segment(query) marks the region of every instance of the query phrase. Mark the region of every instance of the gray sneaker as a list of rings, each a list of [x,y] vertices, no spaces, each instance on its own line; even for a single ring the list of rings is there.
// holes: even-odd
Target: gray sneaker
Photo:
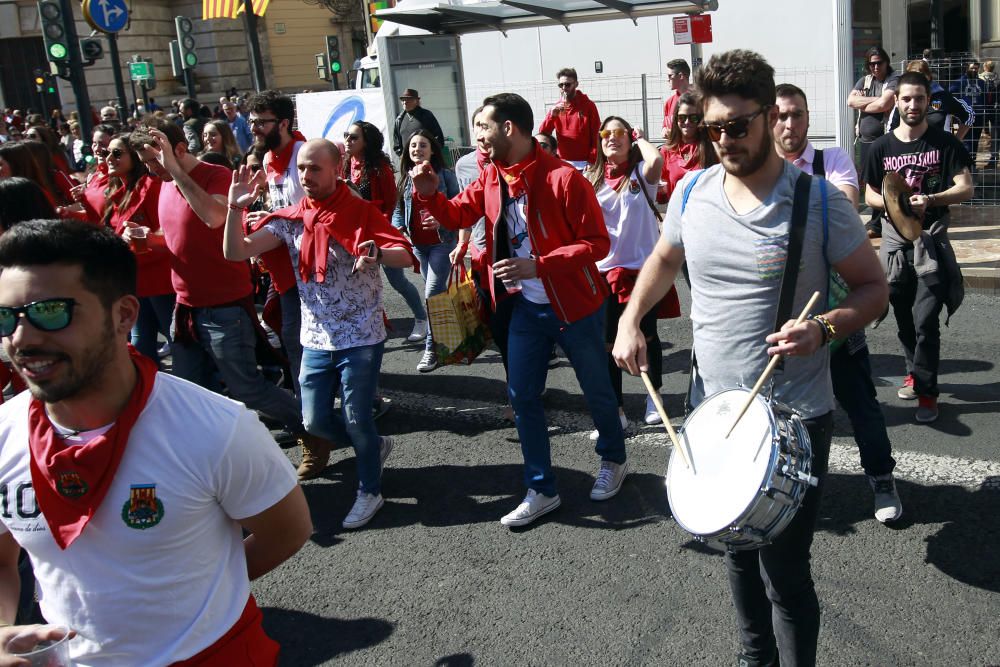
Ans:
[[[425,350],[420,361],[417,366],[417,370],[422,373],[430,372],[438,368],[439,364],[437,354],[433,351]]]
[[[550,497],[529,489],[523,501],[511,512],[501,518],[500,523],[505,526],[512,527],[518,527],[528,525],[540,517],[558,508],[561,504],[561,498],[557,495]]]
[[[884,475],[872,476],[867,476],[870,485],[874,493],[875,517],[881,523],[891,523],[898,520],[902,514],[902,505],[896,489],[893,474],[889,473]]]
[[[914,389],[914,379],[912,374],[908,374],[904,379],[903,383],[899,388],[897,392],[898,399],[906,400],[914,400],[919,398]]]
[[[595,483],[592,489],[590,496],[591,500],[598,501],[608,500],[616,495],[619,491],[628,472],[628,462],[620,464],[609,461],[602,460]]]
[[[359,528],[367,524],[383,506],[384,502],[383,498],[381,494],[377,495],[369,494],[358,489],[357,497],[352,509],[344,520],[342,525],[346,529],[354,529]]]

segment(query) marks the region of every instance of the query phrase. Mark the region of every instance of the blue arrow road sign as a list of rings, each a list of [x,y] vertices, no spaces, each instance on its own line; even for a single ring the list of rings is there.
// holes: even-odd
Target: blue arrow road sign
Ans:
[[[91,25],[98,30],[107,33],[116,33],[124,29],[128,21],[128,12],[126,0],[85,0],[84,4],[85,16],[89,17]]]

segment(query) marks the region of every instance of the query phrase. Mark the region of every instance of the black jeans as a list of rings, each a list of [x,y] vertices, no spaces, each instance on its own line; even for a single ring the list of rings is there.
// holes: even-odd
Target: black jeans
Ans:
[[[791,522],[772,544],[758,549],[726,553],[726,560],[731,591],[738,618],[738,624],[743,654],[751,665],[777,666],[779,653],[781,667],[810,667],[815,664],[820,622],[819,603],[811,575],[810,552],[823,484],[827,470],[832,430],[832,413],[827,414],[804,421],[809,433],[813,457],[811,474],[820,479],[817,487],[808,489],[802,504]]]
[[[917,276],[912,264],[913,258],[912,249],[907,249],[903,278],[898,282],[890,284],[890,301],[898,328],[898,337],[903,347],[907,373],[914,376],[914,390],[918,395],[935,397],[939,395],[937,380],[940,356],[940,314],[944,304],[947,285],[943,283],[931,284]]]
[[[848,416],[860,454],[861,464],[866,474],[874,476],[888,474],[894,470],[895,462],[891,454],[891,445],[887,434],[885,420],[877,399],[875,387],[872,380],[869,350],[866,344],[851,355],[846,342],[831,357],[830,366],[833,389],[836,399]]]
[[[658,390],[662,387],[662,349],[657,330],[657,304],[640,320],[640,330],[645,336],[647,343],[647,360],[649,368],[648,374],[654,387]],[[613,346],[618,330],[618,324],[627,304],[619,302],[617,295],[611,293],[606,302],[605,341],[608,345]],[[609,346],[608,358],[608,366],[612,384],[619,407],[623,407],[623,371],[615,362],[611,355]]]

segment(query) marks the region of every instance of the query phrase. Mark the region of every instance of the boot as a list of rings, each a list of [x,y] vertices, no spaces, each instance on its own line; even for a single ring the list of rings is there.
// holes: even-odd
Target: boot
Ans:
[[[330,442],[322,438],[304,433],[299,440],[302,452],[302,461],[297,470],[298,480],[306,480],[318,477],[327,466],[332,446]]]

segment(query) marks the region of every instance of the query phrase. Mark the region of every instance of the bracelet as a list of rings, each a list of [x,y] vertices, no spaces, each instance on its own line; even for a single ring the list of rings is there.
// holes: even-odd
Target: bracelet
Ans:
[[[814,315],[807,318],[811,321],[817,323],[820,327],[822,338],[821,347],[826,345],[836,337],[836,330],[832,323],[823,315]]]
[[[229,210],[234,211],[246,211],[248,207],[242,207],[232,203],[229,203],[228,206]]]

